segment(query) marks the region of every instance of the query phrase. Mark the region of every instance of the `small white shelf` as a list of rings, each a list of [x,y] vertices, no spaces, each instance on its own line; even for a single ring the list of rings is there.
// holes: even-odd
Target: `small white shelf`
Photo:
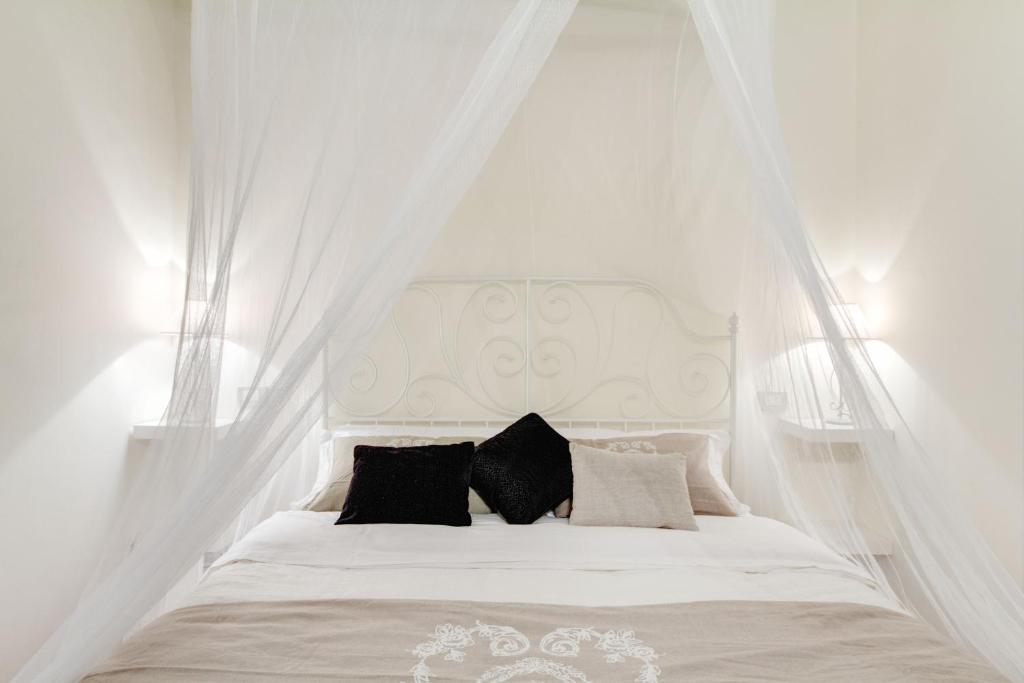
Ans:
[[[806,421],[793,418],[779,418],[779,426],[783,432],[798,439],[808,442],[817,443],[829,443],[852,444],[861,443],[872,437],[882,436],[892,440],[896,437],[892,429],[877,430],[856,428],[852,425],[823,424],[817,421]]]
[[[162,432],[164,425],[160,419],[137,423],[132,426],[132,438],[141,441],[148,441],[161,439]],[[223,437],[233,423],[233,420],[226,418],[218,418],[215,422],[215,429],[217,438]]]

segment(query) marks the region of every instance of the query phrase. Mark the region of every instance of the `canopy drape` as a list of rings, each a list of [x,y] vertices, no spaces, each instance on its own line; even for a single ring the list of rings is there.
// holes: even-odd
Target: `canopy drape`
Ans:
[[[575,0],[489,0],[290,2],[271,0],[194,2],[192,20],[192,147],[187,288],[173,392],[165,418],[167,426],[140,473],[97,577],[67,621],[15,680],[75,681],[135,626],[270,481],[317,425],[324,387],[317,363],[329,336],[341,329],[354,354],[416,271],[418,260],[480,169],[572,13]],[[234,416],[229,429],[218,429],[217,410]]]
[[[872,363],[863,335],[811,244],[798,209],[772,85],[771,62],[772,9],[758,0],[690,0],[690,6],[715,82],[726,101],[737,137],[746,151],[768,233],[765,246],[776,256],[761,255],[762,264],[774,263],[768,295],[775,300],[765,304],[763,282],[743,300],[759,302],[746,310],[745,323],[755,326],[746,339],[750,386],[789,387],[790,415],[812,425],[826,425],[829,418],[819,397],[828,393],[820,366],[831,370],[850,409],[852,426],[865,434],[859,447],[869,478],[870,505],[884,534],[894,542],[893,565],[888,574],[872,553],[869,540],[838,477],[840,459],[829,444],[794,446],[775,433],[754,435],[755,443],[768,444],[778,490],[784,496],[788,517],[806,531],[869,568],[876,581],[908,606],[981,654],[1012,680],[1024,680],[1024,594],[955,502],[958,497],[938,466],[913,438]],[[806,498],[807,481],[822,494],[817,512],[811,509]],[[817,358],[807,343],[822,338],[825,358]],[[769,426],[770,420],[751,418],[739,424]],[[803,497],[796,488],[805,481]]]
[[[757,512],[790,522],[866,568],[880,588],[981,654],[1013,680],[1024,681],[1024,596],[959,509],[952,488],[905,427],[805,230],[793,189],[772,81],[773,3],[765,0],[695,0],[634,5],[606,0],[577,13],[575,0],[337,0],[330,2],[267,0],[195,0],[192,23],[192,155],[187,286],[176,370],[165,433],[139,473],[104,561],[74,613],[15,680],[74,681],[137,626],[198,559],[309,489],[324,408],[325,347],[331,340],[331,365],[350,362],[370,339],[442,228],[476,230],[486,220],[509,231],[572,232],[574,249],[547,256],[562,264],[593,264],[600,244],[618,258],[615,268],[693,290],[712,309],[738,312],[742,323],[732,486]],[[848,406],[860,443],[862,500],[856,507],[848,494],[844,456],[827,443],[799,443],[779,430],[782,417],[822,427],[836,388]],[[489,170],[493,194],[471,189],[498,143],[522,152],[518,162]],[[892,541],[891,560],[873,555],[873,533]],[[553,67],[571,78],[536,81],[550,55]],[[582,22],[579,35],[562,35],[571,18]]]

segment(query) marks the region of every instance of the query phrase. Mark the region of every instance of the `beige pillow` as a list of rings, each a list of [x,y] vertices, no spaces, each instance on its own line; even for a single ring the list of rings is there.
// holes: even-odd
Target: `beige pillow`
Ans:
[[[662,434],[594,439],[573,439],[572,443],[620,453],[666,454],[679,453],[685,455],[687,469],[686,476],[690,500],[695,513],[725,516],[735,516],[745,514],[750,510],[738,500],[729,487],[722,472],[722,454],[711,435],[692,432],[667,432]],[[571,501],[565,501],[555,509],[555,516],[568,517]]]
[[[573,474],[572,510],[568,521],[574,525],[640,527],[697,530],[686,482],[687,457],[679,453],[664,454],[621,453],[593,448],[577,443],[570,443]]]
[[[309,499],[297,504],[301,509],[320,512],[340,511],[347,495],[352,475],[353,459],[353,450],[356,445],[395,447],[456,444],[467,441],[466,437],[372,436],[356,436],[352,437],[338,437],[333,440],[329,475],[326,484]],[[470,487],[469,494],[469,512],[473,514],[484,514],[492,512],[475,491]]]

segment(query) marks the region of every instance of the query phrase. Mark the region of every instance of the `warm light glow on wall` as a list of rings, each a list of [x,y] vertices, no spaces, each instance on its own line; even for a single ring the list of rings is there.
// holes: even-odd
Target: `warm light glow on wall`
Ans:
[[[138,269],[128,293],[130,299],[133,316],[142,332],[155,334],[178,329],[180,321],[184,275],[180,270],[169,263],[161,267],[143,267]]]
[[[845,303],[830,306],[830,311],[837,323],[844,338],[851,339],[855,338],[864,339],[871,339],[866,316],[858,304],[854,303]]]

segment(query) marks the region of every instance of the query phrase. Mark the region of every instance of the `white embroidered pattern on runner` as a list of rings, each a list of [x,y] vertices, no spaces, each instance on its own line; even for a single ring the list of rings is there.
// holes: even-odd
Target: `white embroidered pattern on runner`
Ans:
[[[410,671],[413,675],[413,683],[430,683],[432,672],[428,664],[430,658],[443,655],[444,661],[461,663],[465,661],[466,651],[478,644],[474,637],[488,641],[490,654],[495,657],[513,657],[526,654],[531,648],[530,640],[514,627],[485,624],[477,621],[475,626],[468,628],[457,624],[447,623],[437,625],[431,639],[416,646],[411,652],[421,659]],[[660,656],[628,629],[599,631],[591,627],[579,628],[557,628],[541,638],[539,648],[544,655],[565,658],[580,656],[581,642],[593,642],[595,649],[603,653],[605,663],[613,665],[624,663],[631,659],[642,663],[635,683],[659,683],[660,668],[653,662]],[[521,675],[543,674],[565,683],[590,683],[591,679],[583,672],[569,665],[538,657],[526,657],[510,664],[493,666],[477,678],[478,683],[500,683]]]

